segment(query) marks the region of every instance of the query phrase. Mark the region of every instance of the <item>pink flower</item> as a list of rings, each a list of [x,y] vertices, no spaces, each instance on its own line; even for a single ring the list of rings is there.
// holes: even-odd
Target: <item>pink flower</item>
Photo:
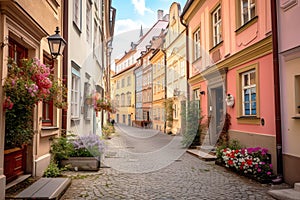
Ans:
[[[271,175],[271,172],[267,172],[267,175]]]

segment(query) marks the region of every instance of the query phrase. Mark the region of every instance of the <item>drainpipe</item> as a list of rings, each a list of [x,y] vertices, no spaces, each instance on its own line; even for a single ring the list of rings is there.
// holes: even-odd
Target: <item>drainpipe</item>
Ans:
[[[181,24],[185,27],[186,39],[186,71],[187,87],[187,100],[190,101],[190,86],[188,82],[189,78],[189,73],[190,75],[189,68],[189,43],[188,30],[188,26],[184,21],[183,16],[180,16],[180,20]]]
[[[63,3],[63,10],[62,14],[63,22],[63,37],[67,43],[68,44],[68,4],[68,0],[64,0]],[[67,87],[68,85],[68,45],[67,45],[66,44],[63,54],[63,78],[63,82]],[[66,134],[67,126],[67,109],[62,109],[62,116],[61,125],[61,129],[65,131],[64,134]],[[67,96],[65,100],[66,101],[68,101]]]
[[[165,93],[164,98],[165,96],[165,103],[167,99],[167,55],[165,49],[164,49],[162,44],[162,47],[161,49],[164,55],[164,60],[165,76],[165,88],[164,86]],[[167,122],[166,118],[167,116],[165,115],[164,129],[164,133],[166,133],[166,128]],[[165,113],[166,115],[166,111],[165,109]],[[163,44],[164,42],[165,42],[164,40]]]
[[[275,116],[276,136],[277,168],[277,178],[273,180],[272,179],[273,183],[279,183],[283,182],[283,169],[282,148],[282,142],[281,121],[281,117],[280,96],[280,87],[279,66],[278,45],[278,38],[277,17],[277,12],[276,8],[277,2],[276,0],[271,0],[271,6],[272,28],[272,33],[273,55],[273,60],[274,82],[274,89],[275,111]]]

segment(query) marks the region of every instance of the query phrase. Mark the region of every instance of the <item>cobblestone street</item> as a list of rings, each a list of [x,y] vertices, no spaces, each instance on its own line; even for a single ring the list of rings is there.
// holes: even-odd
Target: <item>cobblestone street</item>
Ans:
[[[109,155],[114,152],[113,156],[106,156],[104,163],[99,171],[90,173],[82,172],[66,172],[67,175],[73,178],[72,184],[61,199],[73,199],[143,199],[147,200],[152,199],[193,199],[197,200],[202,199],[274,199],[266,193],[272,186],[258,183],[237,175],[221,167],[214,164],[214,162],[205,162],[187,153],[185,153],[165,167],[159,168],[150,172],[147,168],[145,173],[138,171],[130,173],[115,169],[115,163],[135,163],[134,167],[139,165],[143,165],[144,161],[137,158],[133,158],[132,155],[127,155],[129,151],[136,153],[140,148],[144,147],[144,152],[156,148],[161,148],[176,137],[165,135],[161,133],[155,133],[154,131],[132,128],[127,129],[132,134],[138,134],[143,137],[137,138],[126,134],[125,126],[121,129],[117,127],[118,135],[109,140]],[[134,145],[136,139],[145,140],[141,143]],[[128,150],[127,154],[125,153],[121,154],[117,149]],[[113,162],[108,162],[105,160],[113,160]],[[157,146],[152,145],[156,141]]]

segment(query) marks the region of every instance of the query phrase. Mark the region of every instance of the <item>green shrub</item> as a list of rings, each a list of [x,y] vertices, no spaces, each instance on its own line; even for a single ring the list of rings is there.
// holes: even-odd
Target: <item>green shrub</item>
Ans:
[[[58,164],[57,164],[53,161],[51,161],[49,165],[45,171],[43,176],[46,177],[56,177],[61,176],[61,171],[58,166]]]
[[[54,139],[52,145],[51,144],[51,149],[50,151],[53,157],[53,159],[57,162],[59,167],[61,166],[61,160],[63,160],[68,159],[68,158],[74,150],[74,148],[72,144],[68,141],[67,137],[62,137],[56,138]]]

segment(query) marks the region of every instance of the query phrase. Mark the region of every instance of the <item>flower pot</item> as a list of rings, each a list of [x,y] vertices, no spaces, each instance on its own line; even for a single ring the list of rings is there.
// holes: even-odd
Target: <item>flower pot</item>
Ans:
[[[69,168],[69,169],[77,171],[98,171],[100,167],[100,158],[92,157],[69,157],[68,160],[62,160],[61,164],[63,164],[61,165]]]

